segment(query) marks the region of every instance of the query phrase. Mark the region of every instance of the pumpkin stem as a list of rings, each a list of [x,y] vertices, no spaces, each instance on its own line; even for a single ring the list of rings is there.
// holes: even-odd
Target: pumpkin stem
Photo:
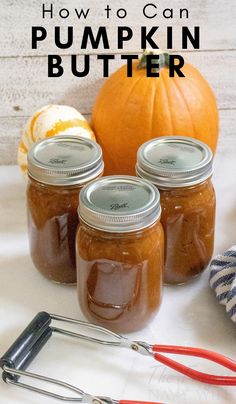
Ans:
[[[147,56],[152,56],[150,55],[157,56],[158,54],[159,58],[159,66],[154,68],[153,69],[154,72],[156,72],[160,71],[161,68],[170,66],[169,65],[169,53],[159,50],[160,51],[147,50],[143,50],[143,53],[139,60],[139,62],[137,66],[137,69],[146,69],[147,63]]]

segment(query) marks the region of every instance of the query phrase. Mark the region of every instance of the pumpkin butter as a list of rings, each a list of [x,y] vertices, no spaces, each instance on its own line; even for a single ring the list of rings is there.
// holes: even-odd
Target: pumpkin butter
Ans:
[[[129,332],[141,329],[154,318],[161,302],[163,277],[164,255],[164,238],[163,231],[160,221],[160,203],[158,190],[146,181],[134,177],[122,176],[113,177],[105,177],[87,186],[81,191],[79,210],[80,222],[77,235],[77,267],[78,293],[81,310],[89,320],[117,332]]]
[[[30,243],[30,249],[32,260],[36,268],[44,275],[55,282],[73,284],[76,282],[75,260],[75,236],[78,223],[78,219],[77,210],[79,198],[80,186],[72,187],[58,187],[45,185],[31,179],[28,182],[27,196],[28,204],[28,228]]]
[[[103,164],[101,148],[93,141],[75,136],[61,135],[44,140],[35,144],[28,154],[28,182],[27,193],[28,227],[31,258],[36,268],[49,279],[59,283],[72,284],[76,283],[75,244],[75,239],[78,222],[77,208],[78,208],[80,190],[85,184],[101,175],[103,170]]]
[[[210,180],[209,180],[197,186],[186,188],[180,188],[176,190],[164,190],[160,191],[161,196],[162,214],[161,220],[165,233],[165,283],[184,283],[196,276],[206,269],[211,259],[213,253],[214,243],[215,211],[215,194],[213,186]]]
[[[172,284],[181,284],[190,280],[204,271],[210,262],[213,253],[214,243],[215,213],[215,192],[211,181],[212,171],[212,153],[208,146],[194,139],[182,137],[162,137],[148,142],[141,146],[138,153],[137,174],[141,177],[148,179],[158,187],[160,191],[162,211],[161,220],[165,235],[165,259],[164,282]]]

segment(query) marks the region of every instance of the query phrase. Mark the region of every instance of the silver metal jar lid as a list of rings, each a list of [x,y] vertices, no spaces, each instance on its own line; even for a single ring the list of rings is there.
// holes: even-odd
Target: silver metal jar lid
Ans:
[[[160,194],[156,187],[147,181],[142,179],[130,176],[110,176],[101,178],[84,187],[80,193],[80,201],[78,211],[80,219],[92,227],[101,230],[108,232],[130,232],[142,229],[147,227],[154,223],[160,216],[161,212],[160,201]]]
[[[153,139],[145,143],[139,148],[137,158],[136,172],[139,177],[147,179],[160,188],[172,188],[192,186],[201,183],[211,176],[213,172],[213,155],[211,149],[204,143],[192,138],[179,136],[167,137],[169,136]]]
[[[77,136],[65,135],[58,135],[35,143],[28,153],[28,175],[34,179],[45,184],[60,186],[81,185],[88,181],[93,180],[103,172],[104,166],[101,147],[95,142],[91,140]]]

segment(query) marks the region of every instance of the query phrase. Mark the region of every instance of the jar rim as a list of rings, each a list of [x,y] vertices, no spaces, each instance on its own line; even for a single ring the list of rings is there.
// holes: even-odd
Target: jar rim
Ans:
[[[122,175],[118,176],[113,176],[103,177],[95,181],[84,187],[80,193],[78,213],[80,219],[90,226],[98,230],[117,233],[131,232],[143,229],[151,225],[159,219],[161,214],[160,197],[159,190],[148,181],[136,177]]]
[[[47,185],[64,186],[81,185],[92,180],[101,175],[104,169],[104,165],[101,147],[95,141],[79,136],[73,135],[58,135],[37,142],[32,146],[27,155],[28,165],[28,176],[39,182]]]
[[[142,228],[136,229],[135,230],[123,231],[122,232],[105,230],[100,228],[98,228],[85,221],[80,217],[80,224],[87,226],[90,230],[95,231],[97,231],[108,235],[109,234],[113,233],[113,234],[118,236],[127,235],[125,236],[131,235],[135,233],[146,231],[147,231],[152,228],[159,222],[160,216],[159,217],[159,218],[149,225]]]
[[[179,136],[165,136],[150,140],[142,145],[139,149],[137,155],[136,173],[139,177],[144,178],[150,181],[161,189],[185,187],[196,185],[208,179],[213,173],[213,155],[211,149],[204,143],[198,140],[189,137]]]

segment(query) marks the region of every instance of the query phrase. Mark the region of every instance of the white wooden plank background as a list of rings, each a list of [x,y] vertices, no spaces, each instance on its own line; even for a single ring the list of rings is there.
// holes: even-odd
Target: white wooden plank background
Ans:
[[[200,24],[202,33],[201,50],[230,49],[235,48],[235,28],[234,19],[236,11],[236,0],[167,0],[150,1],[146,0],[115,0],[111,1],[105,0],[79,0],[57,0],[51,1],[29,0],[1,0],[1,10],[0,47],[2,56],[13,56],[46,55],[55,49],[53,38],[54,25],[61,25],[65,34],[67,25],[74,25],[75,42],[73,48],[60,52],[67,54],[73,52],[77,53],[81,39],[81,34],[85,25],[91,25],[95,31],[99,25],[107,26],[111,43],[111,54],[117,47],[116,33],[118,25],[124,25],[131,26],[134,32],[134,38],[126,45],[125,50],[134,51],[140,50],[140,26],[145,25],[149,27],[156,25],[160,27],[156,37],[161,47],[166,48],[166,25],[174,25],[175,40],[174,45],[175,49],[180,49],[180,40],[181,26],[186,24],[190,28]],[[31,50],[31,25],[43,25],[48,31],[48,38],[40,45],[38,50]],[[157,17],[152,19],[145,18],[142,13],[143,6],[149,3],[154,3],[157,7]],[[54,5],[55,16],[52,21],[49,17],[42,19],[42,3]],[[86,20],[77,18],[74,8],[91,8]],[[162,18],[162,12],[166,7],[173,8],[176,12],[172,20]],[[70,12],[70,16],[66,19],[58,18],[58,11],[62,8],[67,8]],[[190,11],[188,20],[179,18],[179,8],[186,8]],[[124,19],[117,18],[116,13],[117,8],[125,8],[128,16]],[[108,3],[111,8],[111,17],[106,20],[106,14],[104,10]],[[93,53],[97,52],[89,48],[87,49]]]
[[[0,127],[2,132],[1,136],[0,145],[0,151],[1,155],[0,160],[0,164],[16,164],[16,156],[18,144],[26,121],[28,117],[21,116],[23,117],[0,117]],[[220,110],[220,130],[221,134],[219,139],[218,152],[222,153],[235,154],[236,148],[236,111],[231,112],[233,111],[225,109],[227,110]],[[84,116],[88,119],[90,119],[91,114],[87,114]]]
[[[148,1],[136,0],[135,5],[133,1],[129,0],[98,1],[94,0],[86,1],[67,0],[45,1],[47,5],[54,3],[55,16],[59,9],[65,7],[70,10],[70,16],[66,21],[56,17],[52,19],[41,20],[41,0],[1,0],[0,9],[0,95],[1,99],[0,118],[0,164],[15,164],[17,146],[24,126],[28,118],[35,110],[48,103],[64,103],[76,107],[83,113],[89,116],[97,93],[103,82],[101,62],[96,60],[95,50],[87,49],[91,55],[91,72],[86,78],[80,79],[73,77],[69,70],[70,54],[79,52],[82,28],[86,25],[92,25],[94,29],[100,25],[106,25],[111,43],[110,53],[116,53],[116,60],[111,62],[111,72],[122,64],[116,42],[116,32],[118,24],[131,26],[134,32],[133,40],[125,47],[122,53],[132,52],[136,53],[140,50],[139,39],[139,30],[141,25],[151,26],[156,24],[161,26],[157,39],[160,46],[165,48],[165,25],[174,25],[174,32],[177,39],[174,44],[176,49],[180,49],[180,34],[182,25],[192,26],[201,25],[201,51],[191,50],[183,53],[186,60],[192,63],[199,69],[209,82],[215,91],[220,111],[221,129],[219,153],[232,152],[236,146],[236,77],[235,73],[236,61],[236,0],[225,1],[219,0],[175,0],[152,2],[157,5],[158,17],[151,20],[145,19],[142,15],[142,8]],[[73,25],[75,33],[75,43],[72,49],[59,52],[63,55],[63,64],[65,68],[64,76],[60,78],[47,78],[47,53],[58,53],[53,40],[53,28],[56,24],[63,26],[64,32],[68,25]],[[48,30],[48,39],[40,45],[39,49],[35,51],[31,49],[31,25],[44,25]],[[188,7],[190,16],[189,20],[180,20],[177,14],[173,20],[162,20],[161,11],[166,7],[173,7],[176,11],[180,8]],[[111,19],[106,20],[104,9],[108,3],[114,11],[121,7],[125,7],[128,13],[125,20],[118,19],[113,12]],[[78,20],[73,8],[90,8],[90,13],[86,21]],[[97,53],[103,53],[102,47]]]

